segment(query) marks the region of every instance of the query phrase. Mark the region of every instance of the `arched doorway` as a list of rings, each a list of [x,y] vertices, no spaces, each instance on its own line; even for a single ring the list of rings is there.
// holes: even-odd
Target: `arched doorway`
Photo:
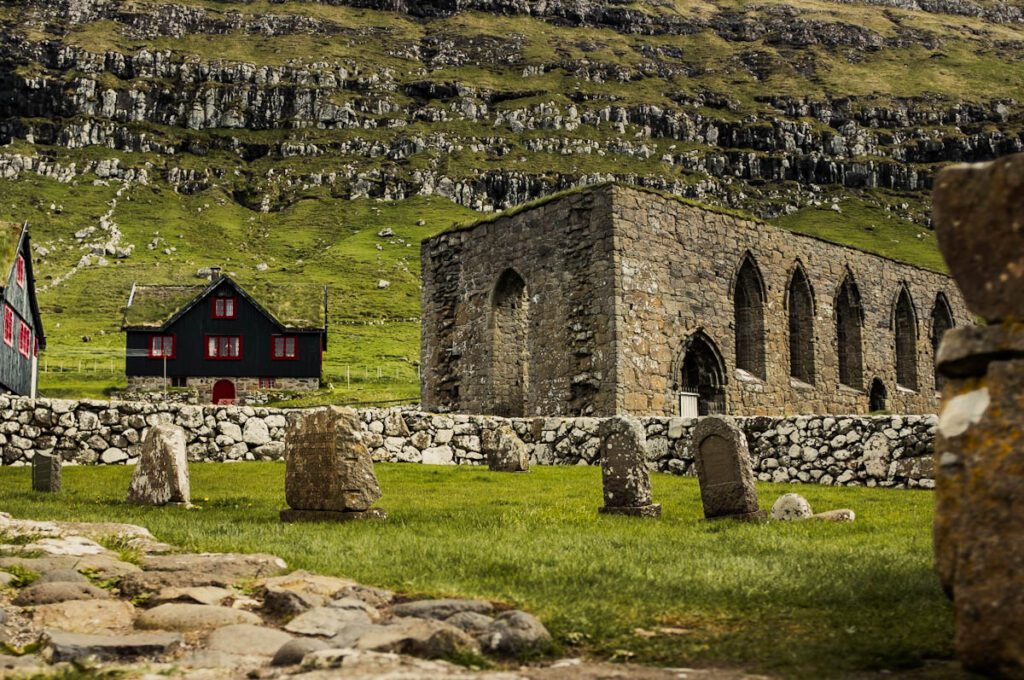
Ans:
[[[236,397],[235,384],[230,380],[222,379],[214,383],[212,394],[212,402],[215,404],[228,404],[233,403]]]
[[[887,410],[887,391],[883,382],[880,378],[876,377],[872,380],[870,391],[869,400],[869,412],[878,412]]]
[[[678,378],[681,392],[681,415],[694,415],[688,412],[687,401],[696,401],[696,415],[724,414],[726,410],[725,395],[725,371],[720,352],[712,340],[702,332],[698,331],[686,341],[682,355],[682,360]]]
[[[491,359],[491,386],[494,402],[492,412],[496,415],[507,417],[523,417],[526,413],[526,405],[529,386],[529,298],[525,281],[514,269],[506,269],[497,280],[492,297],[492,311],[491,320],[492,336]]]

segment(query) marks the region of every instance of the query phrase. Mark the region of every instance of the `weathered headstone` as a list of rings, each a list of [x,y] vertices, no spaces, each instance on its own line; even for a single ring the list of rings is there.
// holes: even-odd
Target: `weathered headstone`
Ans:
[[[945,333],[937,358],[938,369],[946,378],[935,449],[936,487],[934,538],[937,567],[942,585],[954,602],[956,652],[966,669],[998,677],[1024,677],[1024,552],[1019,548],[1024,541],[1024,401],[1024,255],[1024,153],[981,164],[953,166],[939,174],[934,192],[934,220],[940,247],[970,309],[987,320],[987,326],[954,328]]]
[[[61,488],[61,482],[62,462],[60,456],[40,453],[36,453],[32,460],[32,489],[36,491],[54,493],[59,492]]]
[[[661,505],[653,503],[648,469],[646,463],[646,437],[642,424],[634,418],[618,416],[605,420],[601,425],[599,431],[604,503],[600,513],[631,515],[645,517],[660,517]]]
[[[750,460],[745,436],[732,419],[715,416],[708,416],[700,419],[692,432],[695,455],[695,465],[699,482],[705,519],[725,518],[760,520],[767,514],[759,509],[752,467]]]
[[[510,425],[503,424],[492,430],[485,430],[482,434],[482,447],[484,456],[491,471],[508,472],[523,472],[529,470],[529,457],[526,445],[518,436]]]
[[[150,427],[142,443],[140,456],[131,480],[127,496],[127,503],[160,506],[170,504],[190,505],[190,487],[185,432],[180,426],[169,424],[160,424]]]
[[[370,506],[382,496],[374,471],[372,458],[362,439],[362,428],[355,410],[330,406],[303,413],[295,412],[289,415],[285,444],[286,476],[285,484],[286,498],[289,508],[281,511],[281,521],[339,521],[387,517],[383,510]]]

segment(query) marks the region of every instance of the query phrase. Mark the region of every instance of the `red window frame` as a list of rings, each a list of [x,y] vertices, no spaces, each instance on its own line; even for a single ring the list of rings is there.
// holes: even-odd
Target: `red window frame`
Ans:
[[[25,261],[23,256],[19,255],[16,261],[16,281],[20,287],[24,288],[26,275],[25,270]]]
[[[215,319],[233,319],[237,318],[237,296],[214,296],[211,300],[211,316]]]
[[[242,337],[235,335],[208,335],[204,337],[204,355],[207,360],[241,360],[243,356]],[[237,342],[235,355],[230,353],[225,354],[223,350],[231,350],[231,340],[233,340]],[[211,342],[215,344],[211,353]]]
[[[279,361],[294,361],[298,360],[299,356],[298,350],[299,346],[298,337],[294,335],[271,335],[272,360]],[[292,347],[289,353],[289,343]]]
[[[31,328],[23,321],[19,320],[18,352],[24,357],[28,359],[31,355],[32,341],[32,335]]]
[[[154,359],[174,359],[176,355],[176,340],[174,335],[151,335],[149,338],[148,357]],[[170,352],[167,351],[168,342],[170,345]]]
[[[276,378],[272,377],[260,377],[259,380],[259,388],[264,389],[272,389],[276,388]]]
[[[4,341],[8,346],[14,347],[14,316],[13,309],[9,306],[5,304],[4,309],[3,333]]]

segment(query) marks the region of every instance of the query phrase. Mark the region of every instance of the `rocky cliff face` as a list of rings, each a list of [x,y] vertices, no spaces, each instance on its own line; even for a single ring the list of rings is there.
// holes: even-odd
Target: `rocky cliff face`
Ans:
[[[32,172],[70,183],[87,176],[169,184],[182,193],[223,185],[253,209],[276,210],[309,186],[329,185],[338,195],[401,198],[416,194],[438,194],[475,209],[500,209],[579,183],[621,179],[776,217],[822,201],[829,192],[852,192],[884,205],[922,206],[937,166],[954,161],[976,161],[1024,150],[1019,102],[1024,16],[1019,6],[1002,2],[873,0],[866,5],[822,2],[814,11],[779,5],[733,7],[727,3],[679,12],[644,3],[502,0],[276,2],[272,14],[251,10],[245,2],[207,4],[116,0],[0,2],[0,144],[0,177],[11,181]],[[891,74],[909,61],[948,71],[949,78]],[[885,75],[878,89],[839,79],[839,72]],[[924,221],[925,209],[907,209],[906,217]],[[988,68],[977,89],[968,77]]]

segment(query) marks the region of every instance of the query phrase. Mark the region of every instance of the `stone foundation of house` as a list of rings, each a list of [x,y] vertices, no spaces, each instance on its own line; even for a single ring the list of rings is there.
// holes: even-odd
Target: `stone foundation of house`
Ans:
[[[193,461],[281,460],[284,450],[287,410],[246,406],[203,406],[172,403],[40,400],[0,396],[0,448],[4,465],[26,465],[37,453],[58,454],[68,464],[100,464],[135,463],[148,428],[158,423],[176,423],[185,429],[189,458]],[[762,481],[915,488],[933,486],[932,448],[936,430],[936,416],[817,416],[736,418],[748,439],[755,472]],[[406,408],[360,410],[365,441],[377,462],[483,465],[482,433],[508,421],[526,444],[534,465],[597,465],[599,418],[543,418],[505,419],[491,416],[430,414]],[[647,436],[647,455],[651,469],[678,475],[693,475],[692,431],[697,419],[641,417]]]
[[[230,380],[235,386],[236,400],[243,403],[252,396],[273,392],[309,391],[319,389],[320,383],[319,378],[293,378],[287,377],[269,379],[265,378],[197,377],[185,378],[183,384],[175,385],[174,389],[184,389],[194,391],[199,402],[211,403],[214,384],[221,380]],[[160,376],[129,376],[128,381],[128,392],[162,392],[165,386],[171,388],[170,381]]]

